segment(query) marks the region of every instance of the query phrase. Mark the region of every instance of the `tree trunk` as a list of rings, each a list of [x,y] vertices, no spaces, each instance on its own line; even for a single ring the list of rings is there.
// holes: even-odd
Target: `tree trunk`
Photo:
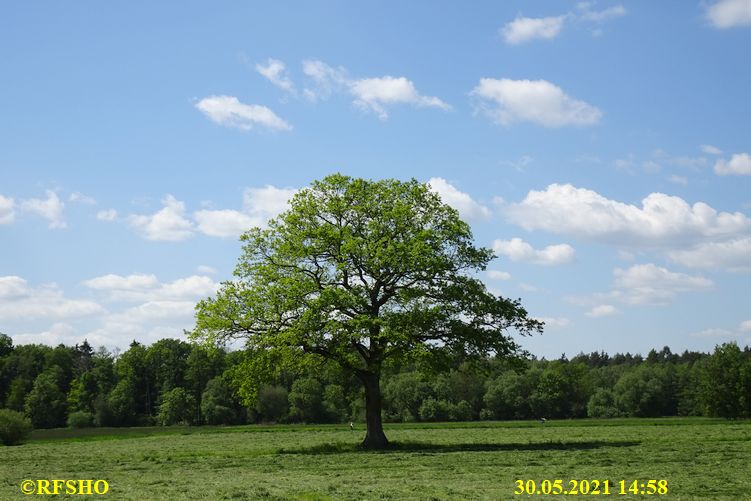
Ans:
[[[366,411],[366,418],[367,430],[365,438],[361,444],[363,448],[370,449],[384,449],[389,445],[383,429],[381,412],[382,410],[382,400],[380,386],[379,374],[371,372],[364,372],[361,376],[365,389]]]

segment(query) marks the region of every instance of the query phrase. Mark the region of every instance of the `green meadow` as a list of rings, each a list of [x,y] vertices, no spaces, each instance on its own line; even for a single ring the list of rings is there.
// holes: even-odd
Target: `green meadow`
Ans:
[[[375,452],[357,449],[363,433],[362,425],[354,431],[343,425],[277,425],[263,426],[36,430],[26,445],[0,448],[0,499],[23,499],[19,485],[26,479],[105,479],[110,487],[105,499],[156,500],[194,499],[397,500],[459,500],[552,497],[515,495],[516,480],[562,480],[566,489],[570,479],[612,481],[611,494],[594,496],[624,499],[645,497],[671,499],[751,499],[751,422],[693,418],[548,421],[545,425],[533,421],[387,425],[386,432],[393,445],[390,450]],[[647,480],[668,480],[668,495],[618,495],[619,481]],[[63,494],[54,498],[82,498]]]

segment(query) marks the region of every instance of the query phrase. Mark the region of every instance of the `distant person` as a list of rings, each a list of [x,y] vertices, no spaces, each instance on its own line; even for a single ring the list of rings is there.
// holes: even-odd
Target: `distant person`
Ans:
[[[350,426],[350,430],[353,431],[354,431],[354,424],[351,420],[349,426]]]

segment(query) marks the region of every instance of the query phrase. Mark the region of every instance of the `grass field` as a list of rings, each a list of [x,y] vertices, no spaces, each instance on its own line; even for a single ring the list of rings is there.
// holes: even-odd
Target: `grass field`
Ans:
[[[626,499],[640,496],[616,494],[619,480],[668,480],[668,495],[648,497],[676,499],[751,499],[751,422],[702,419],[659,419],[581,420],[554,422],[498,422],[388,425],[386,431],[395,448],[385,452],[365,452],[357,449],[363,430],[352,432],[345,426],[268,426],[62,430],[39,430],[24,446],[0,447],[0,499],[23,499],[20,488],[23,479],[107,479],[111,489],[104,499],[289,499],[312,500],[339,499],[418,499],[422,500],[509,499],[530,496],[514,496],[516,479],[562,479],[566,488],[570,479],[608,479],[615,483],[608,498]]]

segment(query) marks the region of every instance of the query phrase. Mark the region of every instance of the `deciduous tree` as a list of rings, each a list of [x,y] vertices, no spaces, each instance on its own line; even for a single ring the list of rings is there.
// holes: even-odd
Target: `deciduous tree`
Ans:
[[[413,181],[355,179],[337,174],[316,182],[294,195],[289,210],[270,222],[267,229],[253,228],[243,235],[244,248],[232,281],[225,282],[216,296],[197,304],[197,324],[192,337],[214,344],[241,337],[258,355],[247,360],[246,369],[257,377],[281,364],[306,362],[314,359],[330,361],[357,375],[365,389],[367,432],[362,446],[381,449],[389,444],[382,428],[380,373],[385,361],[396,358],[426,356],[434,359],[444,350],[476,355],[495,353],[506,357],[519,349],[510,336],[509,329],[524,335],[542,330],[542,323],[530,318],[520,302],[491,294],[473,274],[484,269],[494,255],[489,249],[475,247],[470,227],[425,184]]]

